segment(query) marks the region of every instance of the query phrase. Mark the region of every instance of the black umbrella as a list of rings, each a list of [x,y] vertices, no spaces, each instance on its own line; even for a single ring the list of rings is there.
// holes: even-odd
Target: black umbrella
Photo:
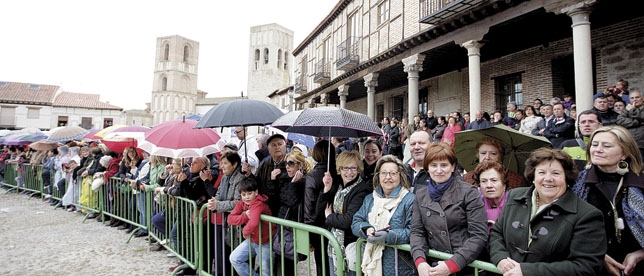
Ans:
[[[342,108],[332,107],[320,107],[316,108],[311,108],[290,112],[274,121],[271,126],[286,132],[304,134],[319,137],[329,136],[329,143],[332,136],[337,137],[358,137],[383,136],[382,131],[367,115]],[[328,154],[330,155],[330,149]]]
[[[240,126],[260,126],[272,124],[278,118],[284,114],[280,109],[267,102],[257,100],[245,99],[238,99],[231,101],[225,102],[212,108],[200,119],[195,128],[231,127]]]
[[[246,126],[262,126],[271,124],[278,118],[285,114],[282,111],[273,105],[267,102],[257,100],[245,99],[238,99],[231,101],[225,102],[212,108],[204,115],[201,118],[194,128],[206,128]],[[244,141],[246,138],[245,127],[244,129]],[[249,160],[245,149],[246,160]]]

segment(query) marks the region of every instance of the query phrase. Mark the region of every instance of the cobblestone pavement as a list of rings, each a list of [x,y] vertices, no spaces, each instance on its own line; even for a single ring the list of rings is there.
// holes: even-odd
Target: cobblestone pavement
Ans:
[[[168,268],[176,263],[176,258],[167,258],[167,251],[149,251],[147,243],[144,238],[133,238],[130,243],[126,243],[128,236],[124,231],[105,226],[94,219],[83,222],[83,215],[54,208],[39,198],[30,198],[25,194],[7,193],[5,189],[0,189],[0,275],[45,275],[49,276],[64,275],[170,275]]]

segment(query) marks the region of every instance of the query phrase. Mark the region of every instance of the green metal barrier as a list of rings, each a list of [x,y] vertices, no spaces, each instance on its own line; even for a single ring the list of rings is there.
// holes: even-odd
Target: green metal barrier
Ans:
[[[10,187],[10,189],[6,192],[9,192],[17,188],[17,183],[16,185],[15,179],[18,175],[17,174],[17,164],[15,164],[5,163],[5,170],[3,184]]]
[[[137,209],[136,195],[134,194],[129,184],[129,180],[122,180],[116,177],[112,177],[100,187],[98,196],[99,202],[99,207],[98,211],[102,214],[104,220],[106,216],[108,216],[124,222],[135,228],[128,237],[126,243],[128,243],[136,232],[142,230],[147,230],[150,223],[151,209],[152,193],[146,193],[145,205],[145,222],[140,222],[140,215]]]
[[[503,274],[492,263],[476,260],[471,263],[468,266],[475,268],[475,275],[478,275],[480,269],[482,270],[499,274]],[[446,260],[450,259],[453,255],[444,252],[432,250],[430,249],[428,253],[429,257],[442,260]],[[355,270],[357,276],[361,276],[362,274],[361,268],[362,258],[362,250],[356,250],[356,259]],[[385,245],[385,246],[405,251],[410,252],[410,244],[404,244],[402,245]],[[366,240],[360,238],[357,243],[356,248],[360,249]]]
[[[21,190],[31,192],[30,198],[37,196],[42,197],[43,186],[41,174],[42,172],[42,166],[33,166],[35,165],[25,163],[20,165],[22,172],[21,171],[23,182],[23,187],[19,188]]]

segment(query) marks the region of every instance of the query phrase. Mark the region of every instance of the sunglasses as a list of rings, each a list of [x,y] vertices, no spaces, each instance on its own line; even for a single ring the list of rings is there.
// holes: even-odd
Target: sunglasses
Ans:
[[[299,162],[293,161],[287,161],[286,164],[288,167],[295,167],[298,163],[299,165]]]

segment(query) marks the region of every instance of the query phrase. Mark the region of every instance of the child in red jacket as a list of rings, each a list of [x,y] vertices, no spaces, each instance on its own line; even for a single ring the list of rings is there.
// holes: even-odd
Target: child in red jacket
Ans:
[[[270,209],[267,203],[268,197],[264,195],[259,195],[257,182],[252,178],[245,178],[238,186],[242,199],[236,205],[228,217],[228,224],[233,226],[240,225],[244,225],[242,233],[245,240],[233,250],[229,258],[232,265],[236,272],[241,276],[250,275],[251,269],[249,266],[249,260],[254,259],[257,254],[261,254],[261,265],[260,269],[262,275],[267,276],[271,275],[270,270],[270,261],[272,257],[272,252],[269,240],[270,240],[269,223],[265,221],[260,221],[261,214],[271,215]]]

